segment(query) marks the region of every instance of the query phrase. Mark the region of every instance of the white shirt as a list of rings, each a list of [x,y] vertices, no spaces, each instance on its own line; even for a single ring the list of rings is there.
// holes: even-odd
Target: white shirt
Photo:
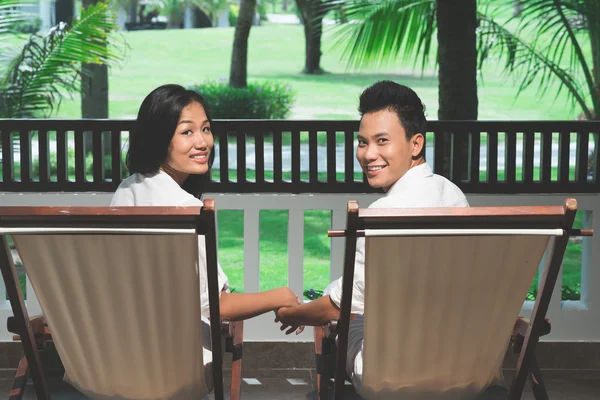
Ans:
[[[429,165],[425,163],[408,170],[390,189],[385,196],[379,199],[369,206],[369,208],[414,208],[437,207],[469,207],[465,196],[457,186],[442,176],[434,174]],[[364,252],[365,245],[364,238],[358,238],[357,242],[351,312],[355,314],[363,314],[364,310]],[[341,306],[342,284],[342,278],[339,278],[328,286],[324,294],[329,294],[332,301],[339,307]]]
[[[146,176],[142,174],[134,174],[124,180],[117,189],[111,201],[111,206],[203,206],[202,201],[188,193],[164,171],[160,170],[157,174]],[[203,317],[210,318],[208,295],[206,264],[206,250],[204,236],[199,236],[198,240],[199,246],[199,268],[201,299],[201,312]],[[229,288],[227,277],[218,263],[218,282],[219,294],[224,290],[228,290]]]

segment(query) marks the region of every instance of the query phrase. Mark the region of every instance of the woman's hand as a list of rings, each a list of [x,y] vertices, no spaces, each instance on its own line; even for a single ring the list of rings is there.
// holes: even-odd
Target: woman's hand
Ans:
[[[303,303],[301,302],[299,297],[292,290],[287,287],[283,287],[278,290],[281,290],[282,301],[280,307],[272,311],[276,314],[275,323],[280,322],[279,318],[279,314],[282,310],[291,309]],[[296,334],[300,334],[304,330],[304,326],[298,325],[290,326],[282,322],[282,327],[280,328],[282,331],[289,327],[290,329],[285,333],[289,334],[296,330]]]

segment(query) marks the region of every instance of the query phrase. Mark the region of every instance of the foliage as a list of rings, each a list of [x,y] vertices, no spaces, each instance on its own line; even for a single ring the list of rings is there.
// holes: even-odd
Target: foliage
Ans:
[[[303,296],[309,300],[314,300],[319,298],[323,296],[323,291],[321,290],[316,290],[312,288],[311,289],[305,290],[304,289]]]
[[[10,30],[13,25],[21,22],[26,21],[28,16],[21,10],[20,6],[25,3],[20,0],[0,0],[0,15],[2,16],[0,19],[0,34],[3,34]]]
[[[179,28],[183,21],[185,9],[189,3],[187,0],[164,0],[160,3],[162,6],[161,14],[165,15],[168,19],[168,28]]]
[[[561,291],[561,301],[572,300],[579,301],[581,298],[581,286],[579,282],[574,289],[567,286],[562,286]],[[531,301],[535,301],[538,293],[537,287],[531,290],[527,293],[526,300]]]
[[[245,88],[231,88],[224,82],[209,81],[189,88],[201,94],[207,101],[212,118],[217,119],[284,119],[289,115],[295,96],[289,85],[277,82],[266,82],[262,83],[252,82]]]
[[[516,0],[522,10],[520,14],[512,17],[502,23],[497,22],[504,16],[511,13],[515,6],[515,0],[496,0],[479,3],[483,6],[478,10],[478,61],[480,70],[485,62],[502,63],[505,71],[519,80],[518,94],[535,83],[542,94],[559,82],[554,98],[564,90],[589,120],[600,113],[599,73],[594,71],[593,65],[600,65],[600,3],[596,0]],[[437,28],[435,0],[349,0],[345,3],[346,16],[351,23],[342,24],[337,32],[339,43],[345,47],[344,57],[350,65],[357,67],[391,61],[401,56],[405,59],[421,60],[422,69],[428,63]],[[587,46],[592,51],[583,51]]]
[[[16,21],[9,26],[9,29],[16,32],[30,34],[38,32],[41,29],[42,23],[41,19],[38,17],[30,18],[23,21]]]
[[[122,61],[126,47],[120,37],[113,34],[118,28],[115,22],[115,15],[106,3],[101,2],[84,9],[79,18],[74,21],[72,27],[62,23],[52,28],[44,35],[32,34],[19,53],[10,63],[4,76],[0,78],[0,117],[13,118],[36,117],[43,113],[46,117],[59,105],[65,92],[72,95],[79,92],[81,69],[81,63],[99,64]]]
[[[217,26],[218,22],[218,15],[220,11],[228,6],[228,0],[192,0],[195,5],[200,8],[208,15],[211,20],[212,26]],[[231,6],[229,6],[229,13],[231,14]],[[231,16],[230,14],[229,19],[231,22]]]
[[[258,11],[260,21],[268,21],[267,14],[267,1],[265,0],[258,0],[257,5],[257,13]]]
[[[229,13],[228,18],[229,16],[229,23],[231,27],[235,26],[239,15],[239,5],[235,4],[230,4],[229,7]]]

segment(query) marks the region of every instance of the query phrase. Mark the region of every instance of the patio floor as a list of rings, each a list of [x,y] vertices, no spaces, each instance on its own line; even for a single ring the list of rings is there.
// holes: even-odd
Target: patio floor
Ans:
[[[258,373],[253,374],[251,370],[244,374],[244,380],[242,384],[242,399],[260,400],[281,399],[291,400],[302,399],[316,399],[315,375],[313,370],[262,370]],[[600,398],[600,371],[547,370],[543,373],[549,393],[550,400],[596,400]],[[87,399],[68,384],[53,378],[49,383],[53,399]],[[12,381],[3,378],[0,382],[0,389],[2,393],[8,394]],[[33,388],[30,384],[26,390],[24,399],[36,399]],[[529,400],[534,398],[528,386],[522,399]],[[352,391],[349,386],[347,399],[358,399],[357,395],[352,395]],[[513,373],[506,371],[507,380],[511,378]],[[226,381],[226,388],[230,382]]]

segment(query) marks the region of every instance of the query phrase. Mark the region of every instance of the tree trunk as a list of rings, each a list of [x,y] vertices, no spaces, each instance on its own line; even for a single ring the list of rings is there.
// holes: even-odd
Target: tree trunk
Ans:
[[[282,10],[283,12],[287,12],[288,10],[288,0],[282,0]]]
[[[236,22],[233,45],[231,66],[230,71],[229,86],[235,88],[243,88],[247,87],[247,65],[248,39],[254,18],[256,6],[256,0],[241,0],[238,18]]]
[[[321,52],[322,22],[322,18],[315,20],[313,24],[304,24],[305,40],[305,66],[303,72],[307,74],[322,74],[323,72],[320,66]]]
[[[81,108],[82,118],[106,119],[109,115],[108,110],[108,69],[107,65],[91,64],[82,63],[81,88],[81,97],[82,95]],[[111,152],[110,135],[105,135],[103,143],[103,155],[105,156]],[[85,151],[87,155],[92,149],[92,136],[89,132],[85,137]],[[83,7],[86,8],[91,5],[95,4],[100,0],[83,0]]]
[[[322,74],[323,70],[320,68],[321,50],[322,22],[324,15],[322,3],[318,0],[295,0],[298,7],[304,28],[305,40],[305,64],[303,72],[307,74]]]
[[[478,111],[477,80],[476,72],[477,67],[476,30],[477,25],[476,12],[476,0],[437,0],[437,26],[439,74],[439,105],[438,116],[439,120],[476,120]],[[469,144],[467,132],[453,132],[452,147],[449,140],[445,140],[445,149],[443,174],[457,182],[468,178],[469,166]],[[455,172],[461,176],[453,176],[452,172],[455,156],[457,161],[462,161],[460,170]]]
[[[132,0],[130,4],[129,15],[129,22],[134,24],[137,22],[137,18],[138,0]]]
[[[74,0],[57,0],[55,4],[55,23],[56,25],[62,22],[67,23],[65,24],[71,25],[74,18]]]

